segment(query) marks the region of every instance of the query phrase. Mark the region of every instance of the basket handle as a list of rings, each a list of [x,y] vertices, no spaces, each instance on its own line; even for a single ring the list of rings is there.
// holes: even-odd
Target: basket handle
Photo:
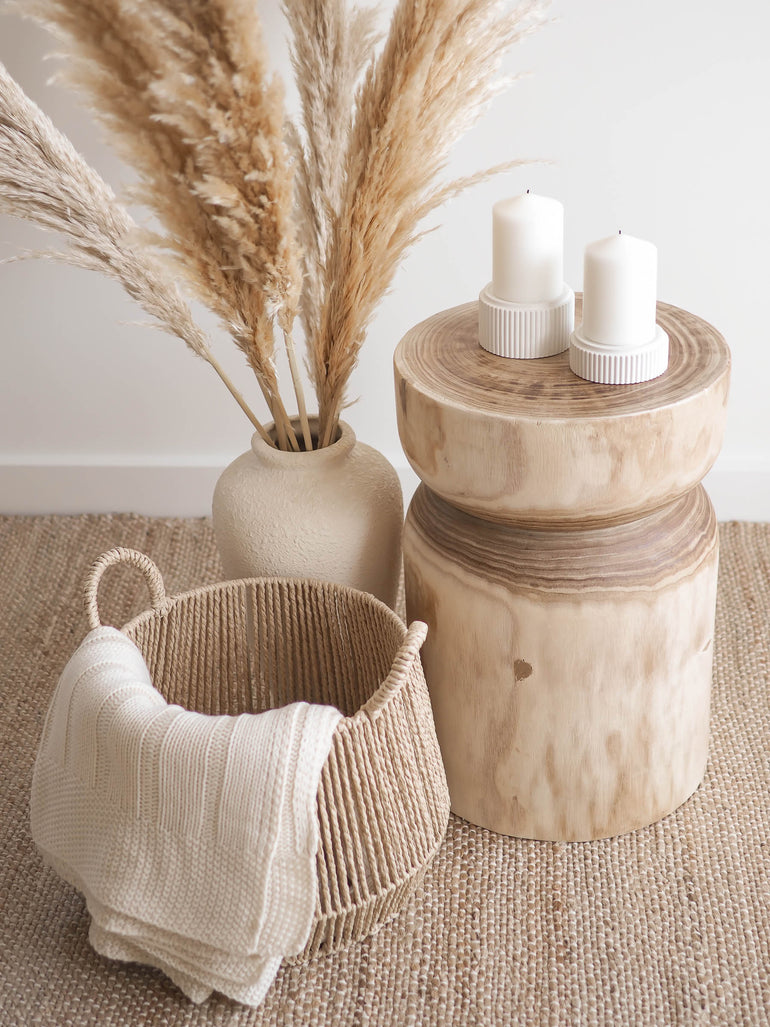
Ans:
[[[395,657],[388,675],[377,690],[364,705],[363,710],[374,723],[378,719],[387,703],[399,692],[404,685],[413,664],[428,633],[428,625],[416,619],[409,627],[405,637]]]
[[[122,547],[116,547],[106,552],[95,561],[90,570],[85,585],[84,593],[86,613],[90,629],[98,628],[102,624],[98,608],[98,586],[104,571],[112,565],[123,563],[137,567],[143,573],[149,589],[153,609],[158,610],[164,608],[166,601],[166,593],[161,573],[151,559],[139,551]]]

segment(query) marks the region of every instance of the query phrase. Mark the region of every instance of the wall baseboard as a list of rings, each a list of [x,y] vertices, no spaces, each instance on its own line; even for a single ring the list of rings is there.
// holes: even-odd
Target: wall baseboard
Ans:
[[[0,512],[7,514],[67,514],[128,512],[151,516],[178,517],[196,517],[210,514],[212,493],[218,477],[227,461],[219,465],[143,464],[0,464]]]
[[[151,516],[192,517],[208,515],[214,485],[227,460],[220,463],[205,464],[73,463],[0,463],[0,514],[65,514],[129,512]],[[704,481],[714,503],[719,520],[770,521],[770,460],[719,461]],[[418,479],[401,457],[389,456],[400,476],[406,503],[411,497]]]
[[[770,460],[762,459],[737,459],[719,461],[706,477],[703,482],[713,502],[718,520],[723,521],[735,520],[744,521],[770,521]]]

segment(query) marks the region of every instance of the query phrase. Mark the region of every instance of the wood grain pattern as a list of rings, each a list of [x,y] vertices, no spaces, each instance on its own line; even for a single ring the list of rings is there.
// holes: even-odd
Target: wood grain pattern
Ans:
[[[457,568],[503,586],[536,591],[545,601],[552,592],[561,598],[570,591],[581,597],[593,591],[651,589],[689,573],[710,555],[717,527],[714,509],[702,485],[665,507],[634,521],[588,530],[564,529],[535,530],[481,520],[451,506],[421,484],[414,495],[409,512],[410,531],[418,533]]]
[[[730,366],[729,350],[718,331],[690,313],[659,303],[657,320],[670,336],[670,368],[659,378],[635,385],[609,386],[585,381],[570,372],[567,353],[536,360],[506,360],[478,346],[476,302],[437,314],[408,332],[394,355],[399,432],[406,456],[422,480],[407,515],[403,542],[408,616],[426,621],[431,629],[422,652],[454,812],[501,833],[551,840],[591,839],[629,831],[654,822],[681,804],[700,784],[707,756],[718,541],[714,509],[699,483],[718,455],[724,430]]]
[[[480,348],[478,341],[478,305],[475,301],[436,314],[409,330],[402,343],[397,365],[411,372],[404,377],[417,379],[426,390],[445,402],[454,402],[492,413],[513,414],[530,418],[565,419],[600,414],[627,415],[681,401],[716,382],[729,366],[729,352],[722,336],[714,327],[695,315],[669,304],[658,303],[657,321],[670,336],[669,370],[658,379],[622,387],[592,383],[579,378],[569,370],[568,351],[538,360],[515,360],[498,357]],[[576,325],[581,322],[582,296],[576,293]]]
[[[584,531],[533,532],[512,529],[454,512],[422,486],[409,510],[404,537],[408,617],[425,620],[430,628],[422,654],[454,812],[473,822],[505,834],[552,840],[583,840],[613,835],[650,824],[675,809],[697,788],[704,772],[707,754],[718,543],[714,512],[702,487],[659,513],[621,527]]]
[[[659,303],[657,320],[670,335],[670,364],[666,374],[649,382],[624,386],[606,386],[584,381],[570,372],[567,353],[537,360],[509,360],[489,354],[478,345],[476,302],[436,314],[411,330],[400,343],[394,358],[399,434],[410,465],[430,488],[453,505],[487,519],[535,526],[620,521],[660,507],[688,491],[702,479],[717,457],[724,430],[730,366],[729,349],[715,328],[690,313]]]

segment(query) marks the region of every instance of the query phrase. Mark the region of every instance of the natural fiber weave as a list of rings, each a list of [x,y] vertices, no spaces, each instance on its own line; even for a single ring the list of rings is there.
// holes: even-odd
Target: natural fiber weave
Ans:
[[[112,564],[133,564],[143,571],[154,606],[121,628],[142,652],[154,686],[168,702],[194,712],[217,716],[256,713],[301,701],[337,708],[343,715],[335,730],[318,789],[320,845],[317,857],[318,902],[309,940],[298,960],[338,949],[364,937],[399,910],[419,882],[444,837],[449,813],[449,797],[419,653],[427,628],[418,622],[407,630],[400,619],[378,599],[337,584],[286,579],[231,580],[167,597],[160,572],[145,554],[118,547],[100,556],[86,584],[86,605],[91,628],[100,625],[96,593],[104,570]]]
[[[147,551],[165,570],[169,592],[220,578],[209,524],[204,521],[161,521],[134,517],[0,518],[0,655],[4,744],[0,748],[0,819],[0,1023],[60,1025],[282,1025],[501,1025],[764,1025],[770,1019],[770,525],[723,524],[710,761],[704,784],[684,807],[655,826],[618,838],[589,843],[555,844],[504,838],[451,817],[447,838],[418,890],[399,915],[372,937],[343,951],[283,968],[260,1010],[249,1010],[218,998],[196,1008],[156,971],[104,961],[87,946],[87,917],[81,897],[42,865],[29,836],[27,804],[32,763],[45,709],[62,662],[86,630],[79,594],[86,568],[99,553],[118,543]],[[146,606],[146,587],[140,578],[116,573],[103,590],[100,604],[120,624]]]

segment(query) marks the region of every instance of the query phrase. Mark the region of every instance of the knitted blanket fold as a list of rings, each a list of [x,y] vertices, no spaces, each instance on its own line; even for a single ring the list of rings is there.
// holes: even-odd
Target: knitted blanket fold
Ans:
[[[283,957],[301,952],[310,933],[317,899],[316,851],[318,843],[316,798],[320,777],[341,713],[330,707],[297,703],[256,715],[208,716],[169,705],[153,686],[140,650],[117,629],[104,627],[90,631],[63,671],[49,707],[34,769],[30,808],[33,839],[49,865],[84,894],[92,920],[88,939],[106,957],[149,964],[164,971],[193,1002],[203,1002],[213,989],[248,1005],[258,1005],[271,985]]]

